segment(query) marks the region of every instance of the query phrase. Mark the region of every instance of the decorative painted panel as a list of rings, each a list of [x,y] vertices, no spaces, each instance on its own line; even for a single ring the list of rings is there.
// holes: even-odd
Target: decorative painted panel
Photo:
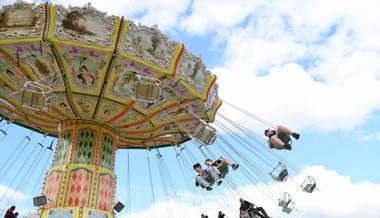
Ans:
[[[86,43],[92,43],[100,46],[111,47],[114,33],[115,29],[115,24],[118,17],[112,16],[106,16],[106,14],[99,11],[92,7],[90,3],[82,7],[75,7],[65,8],[56,4],[56,14],[54,26],[54,37],[66,40],[69,40]]]
[[[77,168],[79,169],[72,170],[70,173],[69,179],[69,183],[67,187],[67,191],[66,198],[65,207],[75,206],[80,207],[87,207],[88,205],[91,187],[92,177],[93,173],[83,168]]]
[[[109,214],[99,211],[95,210],[88,210],[87,213],[87,218],[109,218]]]
[[[55,165],[58,165],[67,163],[68,156],[70,148],[70,142],[72,135],[72,131],[70,130],[63,132],[60,141],[58,148],[57,154],[55,162]]]
[[[27,38],[34,37],[38,36],[42,34],[42,30],[41,25],[43,23],[44,9],[43,4],[39,5],[31,4],[21,1],[16,1],[14,5],[8,5],[3,7],[0,11],[0,39],[13,38]]]
[[[172,58],[174,54],[176,43],[172,41],[164,35],[155,27],[151,28],[144,26],[138,26],[131,22],[128,23],[128,27],[125,39],[125,43],[123,47],[123,51],[135,56],[139,57],[145,61],[155,64],[165,69],[169,69]]]
[[[47,218],[74,218],[75,216],[74,210],[70,208],[55,208],[48,211],[48,213]]]
[[[88,128],[84,128],[86,129],[80,129],[79,131],[76,149],[75,156],[75,161],[73,162],[78,163],[91,164],[93,159],[94,148],[96,141],[96,131],[92,129]]]
[[[113,144],[113,140],[111,135],[107,134],[105,134],[104,136],[103,134],[102,147],[102,148],[100,160],[100,166],[103,167],[110,169],[112,169],[113,150],[112,146]]]
[[[106,173],[101,173],[99,176],[98,192],[97,201],[97,208],[101,210],[109,211],[111,206],[110,203],[112,202],[113,196],[113,186],[114,182],[112,176]]]
[[[46,206],[48,208],[57,206],[58,195],[61,183],[62,175],[62,171],[52,171],[48,176],[46,179],[46,185],[45,190],[44,192],[48,199],[52,200],[50,202],[49,200]]]
[[[185,51],[182,56],[179,62],[177,73],[178,77],[183,80],[188,84],[194,89],[198,92],[197,93],[202,95],[205,93],[211,72],[207,70],[201,58],[193,55],[189,52]]]

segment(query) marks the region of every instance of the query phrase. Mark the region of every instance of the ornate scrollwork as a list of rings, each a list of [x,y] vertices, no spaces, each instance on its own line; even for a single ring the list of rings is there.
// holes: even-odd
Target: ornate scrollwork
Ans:
[[[37,5],[37,6],[33,3],[27,3],[23,1],[17,1],[12,5],[7,5],[3,7],[0,11],[0,38],[4,39],[27,38],[31,38],[42,35],[42,22],[44,13],[44,9],[43,5]]]
[[[78,42],[89,43],[99,45],[107,47],[112,47],[112,40],[115,29],[116,16],[108,16],[104,13],[97,10],[89,3],[81,7],[72,7],[66,8],[57,4],[56,9],[56,13],[54,33],[54,37],[69,40],[80,41]]]
[[[174,52],[176,43],[164,35],[158,30],[156,26],[152,27],[148,27],[140,25],[136,26],[133,22],[129,22],[124,45],[123,46],[123,51],[135,56],[139,57],[145,61],[155,64],[165,69],[169,69]]]
[[[211,72],[206,69],[206,67],[202,61],[200,57],[193,55],[189,52],[185,51],[182,56],[180,60],[178,69],[177,70],[177,74],[181,79],[185,81],[195,89],[196,89],[198,93],[202,94],[205,92],[205,88],[208,82],[208,79],[211,74]]]

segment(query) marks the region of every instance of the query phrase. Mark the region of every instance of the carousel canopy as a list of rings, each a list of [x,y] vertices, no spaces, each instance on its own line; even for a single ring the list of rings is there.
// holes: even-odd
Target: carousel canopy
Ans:
[[[82,119],[94,121],[112,127],[118,131],[118,148],[148,148],[179,144],[189,139],[195,132],[198,126],[213,121],[217,110],[221,104],[217,91],[216,76],[207,70],[202,60],[185,49],[184,45],[172,41],[155,27],[137,25],[123,17],[111,16],[97,10],[88,4],[83,7],[66,7],[46,3],[37,5],[18,1],[12,5],[4,6],[0,11],[0,114],[8,120],[28,128],[53,136],[57,135],[60,121],[71,119]]]

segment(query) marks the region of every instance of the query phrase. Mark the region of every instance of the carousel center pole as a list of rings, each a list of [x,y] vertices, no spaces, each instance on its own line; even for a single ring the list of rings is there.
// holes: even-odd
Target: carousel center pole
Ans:
[[[114,173],[115,145],[117,138],[117,131],[109,126],[88,120],[76,119],[78,120],[66,120],[61,122],[59,126],[59,137],[52,167],[46,173],[45,183],[43,193],[48,199],[48,204],[43,207],[41,217],[44,218],[112,218],[116,181],[116,177]]]

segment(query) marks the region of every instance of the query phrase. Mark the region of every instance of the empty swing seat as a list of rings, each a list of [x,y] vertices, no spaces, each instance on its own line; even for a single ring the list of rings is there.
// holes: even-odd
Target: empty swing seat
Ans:
[[[311,193],[316,189],[316,181],[313,177],[309,176],[308,176],[302,184],[301,187],[304,192]]]
[[[273,179],[275,181],[280,182],[284,182],[288,179],[289,173],[285,165],[280,162],[279,162],[277,166],[269,173]]]
[[[280,199],[278,205],[278,206],[283,207],[283,208],[288,206],[289,205],[291,200],[286,200],[286,201],[282,199]]]
[[[281,196],[280,200],[279,198],[278,206],[279,206],[283,208],[282,211],[285,213],[289,213],[295,208],[295,204],[293,200],[292,202],[292,198],[290,194],[286,192]]]
[[[287,207],[283,207],[282,211],[285,213],[290,214],[292,210],[293,210],[295,205],[294,204],[292,201],[290,202],[289,203]]]
[[[53,92],[52,88],[49,87],[38,83],[36,82],[29,81],[24,84],[24,86],[21,90],[21,106],[36,110],[46,110],[50,109],[50,108],[54,102],[55,98],[55,94]]]
[[[315,189],[316,188],[316,184],[307,184],[303,189],[304,191],[308,193],[312,193]]]
[[[153,81],[135,81],[134,84],[133,95],[134,99],[138,101],[149,102],[153,102],[158,101],[161,97],[162,99],[162,90],[159,82]]]
[[[194,133],[193,137],[203,145],[208,145],[213,144],[216,139],[216,129],[203,123],[201,123]]]

